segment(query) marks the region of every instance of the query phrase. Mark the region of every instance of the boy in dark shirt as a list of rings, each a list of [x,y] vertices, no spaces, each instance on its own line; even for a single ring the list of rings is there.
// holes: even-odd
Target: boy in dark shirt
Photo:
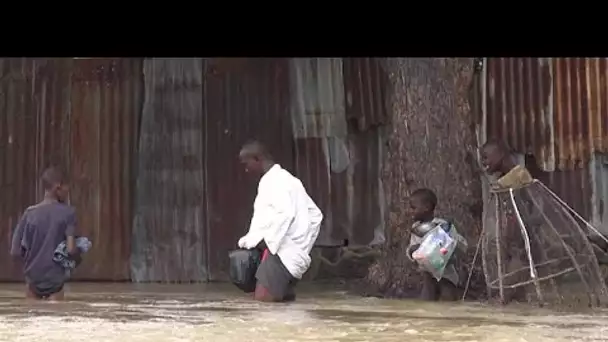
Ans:
[[[71,257],[77,250],[75,244],[76,214],[74,208],[64,203],[68,196],[69,190],[61,172],[55,168],[50,168],[44,171],[41,181],[45,191],[44,199],[39,203],[26,209],[17,225],[12,240],[11,255],[22,259],[26,284],[26,298],[41,299],[62,300],[64,296],[63,287],[66,280],[66,272],[64,268],[53,260],[54,251],[62,241],[66,241],[67,249]]]
[[[519,189],[531,184],[534,180],[528,170],[523,166],[516,163],[507,144],[499,140],[490,140],[482,146],[482,164],[488,174],[497,176],[497,180],[490,182],[493,190]],[[499,227],[500,235],[500,247],[504,266],[503,273],[509,273],[522,268],[527,264],[527,255],[519,224],[510,204],[505,204],[504,213],[507,219],[505,224]],[[513,301],[524,301],[526,296],[526,287],[504,288],[504,304]],[[521,191],[518,197],[520,201],[519,210],[526,213],[523,217],[532,218],[539,215],[538,211],[534,212],[534,207],[530,202],[525,200],[527,193]],[[509,277],[509,282],[514,284],[526,281],[525,273],[519,272]],[[531,225],[535,222],[528,219],[526,223],[529,229],[542,229]],[[540,250],[533,247],[534,260],[538,260],[536,253]],[[530,242],[534,245],[535,241],[533,238]]]

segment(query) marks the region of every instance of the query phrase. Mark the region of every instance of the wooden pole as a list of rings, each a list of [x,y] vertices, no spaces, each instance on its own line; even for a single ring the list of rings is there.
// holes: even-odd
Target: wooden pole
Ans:
[[[496,249],[497,259],[498,274],[499,284],[499,291],[500,299],[502,304],[506,304],[505,299],[502,273],[503,275],[503,269],[502,260],[500,238],[500,219],[499,210],[500,200],[496,194],[495,196],[497,201],[496,212],[496,225],[495,223],[496,238],[495,238],[497,250]]]
[[[537,200],[535,200],[533,196],[530,196],[531,200],[538,209],[544,219],[548,224],[551,229],[562,244],[568,254],[569,255],[574,267],[575,267],[580,278],[586,289],[590,305],[593,306],[593,301],[591,295],[591,290],[585,278],[581,268],[570,248],[561,237],[558,230],[556,229],[551,221],[541,207]]]
[[[537,279],[538,278],[537,273],[532,256],[531,252],[529,235],[525,225],[521,217],[519,209],[515,200],[514,195],[513,189],[510,189],[509,193],[512,205],[515,212],[522,236],[528,260],[530,272],[530,276],[533,280],[538,300],[542,307],[544,300],[541,287]]]

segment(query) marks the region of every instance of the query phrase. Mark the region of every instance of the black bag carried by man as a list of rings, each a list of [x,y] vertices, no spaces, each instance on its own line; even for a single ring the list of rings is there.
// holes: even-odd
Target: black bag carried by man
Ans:
[[[255,276],[259,265],[261,261],[261,252],[257,249],[238,249],[232,251],[229,253],[230,265],[230,276],[231,282],[246,293],[250,293],[255,291],[256,283],[256,278]]]

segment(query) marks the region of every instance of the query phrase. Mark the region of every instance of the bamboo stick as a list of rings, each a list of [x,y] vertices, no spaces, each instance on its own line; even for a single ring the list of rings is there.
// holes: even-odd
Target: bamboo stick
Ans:
[[[530,270],[530,277],[532,278],[540,305],[543,305],[544,299],[540,285],[538,281],[534,280],[538,278],[537,272],[535,268],[530,246],[530,240],[528,232],[526,227],[523,221],[517,204],[515,200],[514,195],[513,189],[511,189],[509,193],[512,205],[516,214],[521,233],[524,240],[524,244],[529,264]]]
[[[497,248],[496,252],[497,256],[497,260],[499,288],[500,299],[502,304],[506,304],[505,301],[503,281],[502,274],[502,260],[500,240],[500,215],[498,215],[499,206],[497,204],[496,226],[495,224],[496,237],[495,239]],[[498,203],[500,204],[499,198],[496,196]]]
[[[572,251],[562,238],[560,238],[561,243],[570,257],[571,260],[579,275],[579,276],[587,291],[587,295],[589,300],[590,305],[593,305],[593,300],[591,296],[591,290],[583,274],[580,266],[576,259],[576,258]],[[534,199],[534,196],[531,196],[531,200],[540,212],[543,217],[548,224],[551,229],[558,237],[560,236],[559,231],[555,228],[553,224],[541,207],[537,200]]]

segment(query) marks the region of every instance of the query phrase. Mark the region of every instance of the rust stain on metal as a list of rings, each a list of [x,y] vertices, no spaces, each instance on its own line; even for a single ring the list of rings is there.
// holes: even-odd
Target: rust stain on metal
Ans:
[[[603,58],[489,58],[487,67],[488,73],[487,105],[488,136],[503,138],[518,152],[534,154],[538,158],[539,166],[546,170],[560,169],[567,170],[584,167],[591,158],[592,154],[598,152],[608,152],[608,110],[606,103],[608,95],[606,85],[607,60]]]
[[[578,213],[587,219],[593,218],[594,203],[592,203],[593,194],[594,190],[589,168],[587,167],[569,170],[557,170],[550,172],[543,171],[538,165],[533,156],[526,156],[526,164],[530,171],[533,177],[538,179],[544,183],[569,204]]]
[[[37,197],[36,188],[36,171],[34,167],[39,161],[39,155],[38,136],[30,136],[29,132],[40,124],[35,112],[31,98],[35,98],[36,89],[32,89],[35,70],[35,63],[31,60],[13,58],[0,60],[0,109],[3,113],[0,117],[0,156],[3,160],[1,165],[0,184],[2,188],[2,199],[0,207],[1,232],[0,239],[3,246],[9,246],[13,229],[23,209],[35,201]],[[1,280],[17,280],[21,273],[17,265],[12,263],[7,248],[3,248],[0,260],[1,268],[6,271],[0,275]]]
[[[347,112],[347,118],[351,120],[356,120],[356,128],[360,131],[364,131],[370,127],[383,125],[388,123],[388,115],[385,96],[387,91],[388,77],[382,67],[379,59],[375,58],[343,58],[344,84],[346,94]]]
[[[226,252],[235,247],[236,241],[248,228],[257,181],[246,176],[238,162],[237,155],[242,144],[249,139],[259,139],[268,144],[277,162],[300,178],[326,216],[317,245],[324,246],[341,245],[346,240],[353,244],[365,245],[373,242],[378,233],[383,234],[383,198],[379,175],[381,154],[381,127],[388,117],[384,98],[385,74],[375,59],[345,59],[342,68],[323,59],[299,61],[303,68],[324,70],[324,79],[315,74],[300,72],[300,87],[294,87],[294,68],[290,59],[269,59],[251,59],[233,69],[227,68],[206,73],[203,99],[205,116],[207,165],[206,170],[207,217],[209,229],[209,263],[211,280],[226,279],[227,261]],[[345,126],[337,128],[336,110],[341,109]],[[340,131],[339,136],[331,135],[332,129]],[[209,60],[207,65],[217,65],[214,61]]]
[[[518,153],[526,154],[527,164],[535,176],[545,182],[586,218],[601,223],[604,219],[603,183],[605,179],[605,166],[597,159],[599,154],[608,152],[608,91],[607,84],[608,58],[489,58],[487,64],[487,105],[486,109],[487,125],[487,137],[504,138]]]
[[[250,178],[238,161],[238,153],[243,144],[249,139],[258,139],[268,145],[277,162],[287,169],[293,171],[293,146],[288,109],[288,76],[285,59],[258,58],[240,62],[237,69],[232,70],[226,63],[223,68],[210,70],[210,66],[219,64],[215,59],[205,59],[204,86],[202,99],[205,134],[204,152],[205,158],[205,201],[209,241],[208,255],[211,280],[227,279],[227,252],[235,248],[239,237],[246,233],[250,221],[258,180]]]
[[[143,85],[142,59],[100,58],[77,60],[73,62],[70,96],[71,110],[71,123],[70,166],[72,177],[73,202],[79,213],[79,224],[82,230],[82,235],[90,237],[93,241],[94,245],[74,275],[74,279],[109,280],[130,280],[129,262],[131,254],[131,219],[133,214],[134,170],[134,157],[137,149],[138,123],[141,107]]]
[[[58,165],[68,170],[73,184],[70,201],[78,210],[81,233],[93,239],[95,245],[75,275],[75,279],[129,280],[128,268],[124,266],[130,254],[131,178],[130,162],[134,153],[135,119],[139,111],[136,93],[141,89],[139,74],[141,69],[136,59],[103,59],[91,60],[22,58],[1,60],[0,105],[3,109],[0,118],[0,155],[3,160],[0,175],[3,203],[0,209],[0,242],[7,246],[14,227],[23,209],[41,199],[42,193],[38,180],[43,169],[50,165]],[[0,275],[0,280],[22,280],[21,270],[4,251],[0,260],[1,269],[8,270]]]
[[[339,208],[346,204],[350,205],[350,214],[347,221],[341,222],[334,219],[334,227],[341,227],[350,243],[357,245],[367,245],[371,243],[380,243],[384,241],[385,205],[385,199],[381,177],[385,136],[383,130],[389,122],[389,114],[387,106],[387,89],[389,85],[388,75],[379,58],[344,58],[343,62],[344,66],[344,83],[346,95],[346,111],[349,145],[351,153],[351,170],[347,171],[347,186],[344,197],[336,199],[334,207]]]
[[[360,58],[338,59],[300,59],[300,88],[293,86],[293,60],[284,58],[194,59],[67,59],[0,59],[0,150],[3,160],[0,177],[5,205],[0,206],[0,243],[8,244],[11,232],[23,208],[35,202],[40,194],[37,179],[43,168],[50,164],[58,164],[70,170],[73,184],[71,201],[77,207],[83,234],[91,238],[95,244],[74,276],[77,280],[192,281],[223,280],[227,278],[227,253],[248,228],[257,182],[247,177],[238,161],[238,151],[245,141],[257,138],[268,144],[277,161],[301,179],[326,216],[318,246],[337,246],[345,241],[358,245],[383,242],[384,229],[384,198],[380,174],[384,126],[389,121],[384,97],[388,78],[378,59]],[[21,271],[5,256],[0,263],[4,270],[0,280],[21,279]]]
[[[185,59],[149,59],[144,62],[145,96],[141,121],[141,133],[139,143],[136,202],[136,208],[133,220],[133,239],[131,264],[132,280],[138,282],[183,282],[208,280],[207,259],[208,240],[204,201],[204,157],[205,138],[201,97],[203,92],[203,59],[189,58]]]
[[[365,245],[383,242],[384,232],[384,198],[380,177],[382,141],[382,126],[388,122],[385,94],[389,79],[377,58],[314,58],[310,59],[295,59],[290,62],[291,72],[291,114],[294,125],[303,124],[304,130],[294,126],[296,173],[303,181],[325,214],[325,220],[316,245],[323,246],[337,246],[346,242],[356,245]],[[306,121],[317,119],[317,126],[306,125]],[[315,80],[316,84],[311,84],[310,80]]]

